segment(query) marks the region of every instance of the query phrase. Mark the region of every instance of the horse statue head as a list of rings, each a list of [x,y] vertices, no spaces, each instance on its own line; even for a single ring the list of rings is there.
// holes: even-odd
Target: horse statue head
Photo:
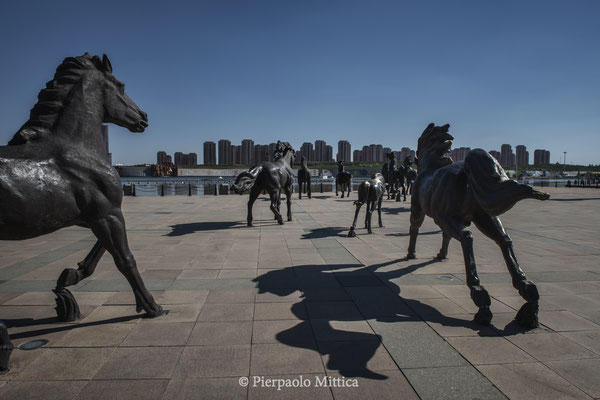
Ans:
[[[450,125],[437,126],[431,122],[423,132],[418,141],[417,156],[419,168],[424,170],[431,169],[436,169],[451,164],[453,161],[447,154],[452,144],[453,136],[448,133]]]
[[[53,78],[38,95],[38,103],[32,108],[29,119],[10,140],[9,145],[20,145],[55,136],[83,135],[89,126],[94,126],[99,132],[101,123],[113,123],[137,133],[143,132],[148,125],[147,115],[131,100],[124,90],[125,85],[112,75],[112,66],[107,56],[99,57],[87,53],[78,57],[68,57],[59,65]],[[82,136],[82,141],[90,138]]]
[[[273,157],[274,161],[276,161],[280,159],[285,157],[287,153],[291,152],[291,156],[289,162],[291,164],[294,162],[295,158],[295,152],[293,148],[288,142],[284,142],[278,141],[275,147],[275,152],[274,150]]]
[[[341,160],[337,162],[338,166],[338,172],[344,172],[344,162],[345,161]]]

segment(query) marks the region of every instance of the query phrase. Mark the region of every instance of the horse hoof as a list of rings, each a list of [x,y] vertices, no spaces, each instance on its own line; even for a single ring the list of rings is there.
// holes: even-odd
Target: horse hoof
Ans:
[[[279,225],[283,225],[284,223],[283,219],[279,219],[278,222]]]
[[[437,260],[443,260],[447,258],[447,255],[442,253],[438,253],[438,255],[434,258]]]
[[[416,259],[416,255],[415,253],[411,253],[409,252],[406,257],[408,259]]]
[[[81,319],[81,314],[77,303],[74,297],[70,291],[64,287],[60,288],[56,287],[53,291],[56,296],[56,305],[55,309],[59,320],[65,322],[72,322]]]
[[[247,227],[253,227],[253,223],[249,222],[248,224],[247,222]]]
[[[156,310],[148,311],[144,314],[144,318],[156,318],[167,314],[168,311],[163,310],[163,308],[159,305],[157,305],[157,309]]]
[[[489,307],[485,306],[478,309],[480,310],[475,314],[473,321],[477,323],[485,326],[489,326],[491,322],[493,315]]]
[[[348,237],[356,237],[356,234],[354,230],[350,230],[348,234]]]
[[[294,220],[290,217],[286,220],[288,221],[292,221]]]
[[[516,315],[515,320],[518,324],[524,328],[529,329],[534,329],[540,326],[539,325],[538,314],[539,306],[537,302],[526,302],[521,308]]]

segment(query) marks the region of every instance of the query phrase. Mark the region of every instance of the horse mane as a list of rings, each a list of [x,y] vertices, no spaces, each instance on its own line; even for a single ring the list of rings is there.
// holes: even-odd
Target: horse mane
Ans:
[[[46,83],[46,87],[41,90],[38,95],[38,103],[31,109],[29,120],[14,134],[13,138],[9,141],[8,145],[18,145],[36,141],[50,134],[69,98],[69,94],[74,85],[80,81],[84,71],[97,68],[102,65],[102,60],[98,57],[86,53],[82,56],[65,58],[61,64],[57,67],[53,80]]]
[[[284,142],[278,141],[274,152],[273,155],[274,161],[276,161],[283,157],[290,151],[295,152],[293,148],[288,142]]]
[[[440,164],[449,164],[453,162],[451,158],[446,155],[448,151],[448,141],[454,138],[447,133],[451,125],[447,124],[442,126],[437,126],[433,123],[430,123],[424,131],[418,140],[417,155],[416,153],[417,159],[421,159],[423,156],[425,151],[427,151],[429,157],[436,157]]]

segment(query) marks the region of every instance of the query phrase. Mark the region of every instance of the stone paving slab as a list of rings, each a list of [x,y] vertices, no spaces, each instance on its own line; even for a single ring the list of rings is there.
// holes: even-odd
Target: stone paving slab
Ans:
[[[409,203],[384,201],[383,228],[375,227],[371,236],[359,224],[356,238],[346,237],[354,212],[355,193],[345,200],[326,193],[293,202],[294,221],[279,225],[273,220],[268,201],[257,200],[254,210],[256,228],[245,228],[246,196],[125,197],[123,208],[128,228],[129,242],[145,284],[169,314],[150,321],[136,314],[133,293],[108,254],[102,258],[94,275],[71,288],[79,303],[84,318],[76,323],[61,323],[55,318],[52,289],[63,268],[74,268],[96,241],[88,230],[74,227],[23,242],[0,242],[0,318],[6,322],[15,345],[34,339],[49,340],[45,347],[29,351],[14,349],[10,371],[0,377],[0,398],[88,399],[105,398],[191,399],[200,398],[246,399],[291,398],[355,399],[374,398],[471,399],[600,398],[600,231],[596,217],[600,210],[600,191],[550,189],[550,202],[522,201],[501,218],[514,243],[516,255],[529,278],[539,283],[541,327],[525,332],[512,321],[523,301],[513,288],[499,248],[473,227],[475,253],[482,283],[492,296],[493,325],[485,328],[471,321],[475,309],[465,284],[463,260],[459,243],[451,242],[447,261],[433,261],[441,243],[440,229],[426,218],[417,242],[417,260],[404,259],[408,243]],[[280,390],[252,382],[255,376],[276,380],[309,379],[311,387],[285,387]],[[251,377],[248,386],[240,385],[239,377]]]

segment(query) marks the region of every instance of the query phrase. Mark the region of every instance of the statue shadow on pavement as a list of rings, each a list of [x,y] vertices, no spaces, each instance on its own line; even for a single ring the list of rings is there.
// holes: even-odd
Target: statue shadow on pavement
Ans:
[[[326,365],[327,370],[336,370],[345,377],[360,377],[379,380],[387,379],[386,375],[370,370],[368,363],[375,355],[382,342],[382,337],[376,333],[359,332],[342,329],[347,322],[373,320],[380,322],[431,322],[451,327],[461,327],[474,330],[481,336],[515,334],[526,330],[511,322],[504,329],[485,327],[472,321],[443,315],[433,307],[418,300],[402,298],[400,286],[391,281],[438,261],[434,259],[409,265],[392,271],[378,272],[379,269],[407,259],[402,259],[365,267],[359,264],[317,265],[300,265],[267,272],[254,279],[259,294],[268,293],[283,297],[292,295],[299,290],[302,300],[290,305],[291,312],[299,320],[295,326],[277,333],[275,338],[281,343],[289,346],[313,350],[323,356],[329,355]]]

